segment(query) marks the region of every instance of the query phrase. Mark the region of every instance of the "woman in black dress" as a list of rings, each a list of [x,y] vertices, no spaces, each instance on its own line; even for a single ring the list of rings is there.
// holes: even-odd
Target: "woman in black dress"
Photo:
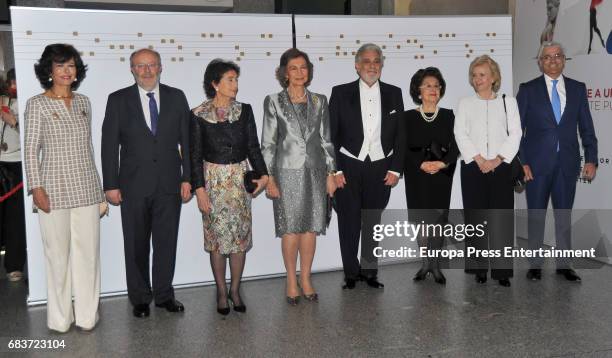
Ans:
[[[400,138],[395,152],[404,154],[405,189],[409,218],[412,223],[443,224],[448,220],[452,183],[458,152],[453,133],[454,117],[452,110],[438,107],[438,103],[445,93],[445,82],[439,70],[433,66],[417,71],[411,79],[410,94],[413,100],[419,107],[402,113],[399,124]],[[430,271],[436,282],[443,285],[447,281],[440,270],[438,258],[423,257],[423,265],[414,277],[415,281],[424,280]],[[441,249],[444,238],[440,235],[435,235],[433,231],[428,235],[417,237],[419,246],[432,250]]]

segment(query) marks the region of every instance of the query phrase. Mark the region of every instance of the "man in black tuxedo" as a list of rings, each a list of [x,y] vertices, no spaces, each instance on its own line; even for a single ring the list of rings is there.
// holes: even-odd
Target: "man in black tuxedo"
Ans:
[[[399,157],[392,154],[397,137],[397,120],[392,118],[392,114],[403,112],[403,100],[400,88],[379,81],[383,64],[383,57],[381,47],[370,43],[360,47],[355,56],[355,68],[360,78],[355,81],[333,87],[330,99],[330,112],[331,134],[336,154],[338,171],[336,175],[337,190],[336,197],[341,252],[345,276],[344,288],[353,289],[356,281],[365,279],[369,286],[376,288],[385,287],[377,278],[378,262],[373,253],[378,244],[373,238],[373,226],[380,223],[382,211],[388,204],[391,188],[397,184],[402,165],[399,161]],[[360,236],[361,231],[361,261],[357,258]]]
[[[184,306],[174,298],[172,283],[174,274],[181,201],[188,201],[191,196],[188,134],[190,110],[183,91],[158,83],[162,68],[160,54],[147,48],[133,52],[130,58],[131,71],[136,81],[134,85],[119,90],[109,95],[102,130],[102,160],[104,188],[108,202],[121,206],[128,296],[134,307],[133,314],[137,317],[146,317],[150,314],[149,305],[154,297],[156,306],[162,307],[171,312],[184,312]],[[153,288],[149,276],[149,263],[151,236],[153,249]]]

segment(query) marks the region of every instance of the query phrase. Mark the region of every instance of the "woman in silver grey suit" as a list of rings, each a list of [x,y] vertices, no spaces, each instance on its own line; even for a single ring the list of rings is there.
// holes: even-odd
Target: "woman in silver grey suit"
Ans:
[[[276,236],[281,237],[283,258],[287,273],[286,297],[289,305],[298,305],[300,294],[296,273],[296,265],[298,253],[300,257],[300,284],[304,298],[309,301],[318,301],[318,296],[311,282],[311,268],[315,252],[317,235],[325,233],[326,225],[327,195],[333,196],[336,188],[333,176],[335,169],[335,158],[330,136],[329,117],[327,98],[323,95],[310,92],[305,88],[312,82],[313,66],[307,54],[293,47],[282,54],[276,76],[284,91],[266,96],[264,103],[264,113],[262,139],[262,153],[271,176],[265,192],[273,201]]]

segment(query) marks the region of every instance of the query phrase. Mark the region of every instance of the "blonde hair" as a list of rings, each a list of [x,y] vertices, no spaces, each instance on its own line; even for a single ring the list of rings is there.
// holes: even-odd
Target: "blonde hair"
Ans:
[[[498,63],[489,56],[485,54],[478,57],[474,59],[471,63],[469,67],[468,79],[471,86],[475,89],[472,78],[473,69],[478,66],[484,65],[488,65],[491,72],[493,78],[493,82],[492,87],[493,92],[497,92],[500,88],[501,84],[501,75]]]

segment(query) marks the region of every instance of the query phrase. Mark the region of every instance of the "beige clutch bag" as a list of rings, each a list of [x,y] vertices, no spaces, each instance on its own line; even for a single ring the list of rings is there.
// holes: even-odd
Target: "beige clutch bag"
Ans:
[[[109,212],[109,206],[107,202],[105,201],[104,201],[99,204],[99,210],[100,218],[103,218],[104,216],[108,216]]]

